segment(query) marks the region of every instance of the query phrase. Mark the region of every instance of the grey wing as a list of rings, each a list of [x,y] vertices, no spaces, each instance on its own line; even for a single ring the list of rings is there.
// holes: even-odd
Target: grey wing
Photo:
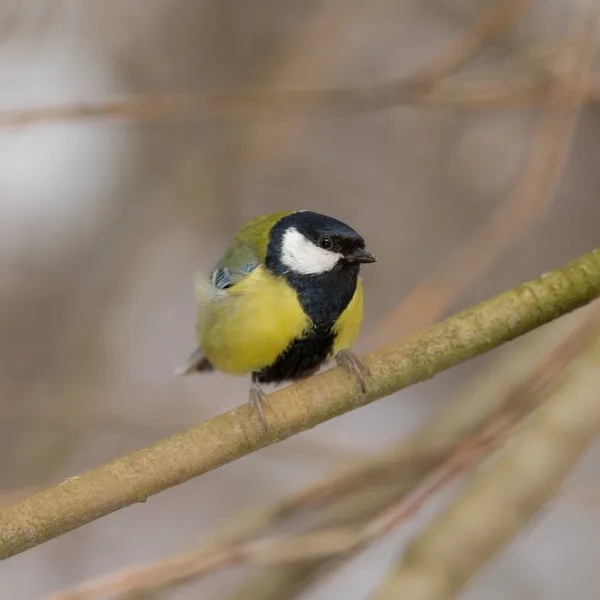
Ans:
[[[258,267],[258,262],[248,262],[240,265],[237,269],[233,270],[227,266],[217,266],[211,276],[212,283],[217,290],[225,290],[231,287],[240,281]]]
[[[250,248],[241,247],[234,253],[228,252],[217,264],[208,278],[201,276],[196,279],[196,298],[198,306],[199,320],[203,312],[210,311],[210,307],[214,302],[218,302],[228,297],[227,291],[254,271],[259,265],[259,261]]]
[[[217,264],[211,274],[211,283],[219,290],[224,290],[231,287],[243,279],[250,273],[260,265],[260,259],[251,244],[245,243],[235,239],[235,243],[230,244],[224,255]]]

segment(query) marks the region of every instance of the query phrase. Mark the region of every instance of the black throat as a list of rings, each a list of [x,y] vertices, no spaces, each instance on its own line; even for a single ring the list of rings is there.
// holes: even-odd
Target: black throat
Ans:
[[[296,291],[300,304],[313,323],[315,328],[327,330],[331,329],[348,305],[354,294],[360,269],[360,264],[341,262],[329,271],[315,274],[303,274],[292,271],[281,262],[281,257],[284,234],[290,225],[300,228],[314,226],[315,219],[322,219],[323,215],[318,215],[309,211],[295,212],[281,219],[272,229],[267,249],[265,264],[266,268],[276,276],[285,278],[290,286]],[[350,229],[342,223],[337,224],[342,228]]]
[[[331,328],[336,322],[351,301],[356,289],[359,270],[359,265],[347,265],[342,268],[316,275],[304,275],[288,272],[283,274],[290,286],[296,290],[300,304],[315,326],[323,328]]]
[[[318,275],[302,275],[287,271],[281,265],[273,264],[269,265],[267,260],[267,268],[276,275],[285,278],[291,287],[295,289],[301,306],[312,322],[312,327],[301,337],[291,341],[289,346],[277,359],[274,364],[252,375],[259,383],[278,383],[283,381],[300,379],[309,376],[318,370],[323,363],[331,357],[335,340],[334,325],[347,307],[355,293],[359,271],[359,265],[346,265],[342,268]]]

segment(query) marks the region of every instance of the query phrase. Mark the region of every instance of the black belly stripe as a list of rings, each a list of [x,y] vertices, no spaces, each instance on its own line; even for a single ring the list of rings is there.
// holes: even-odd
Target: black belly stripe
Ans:
[[[290,344],[274,363],[255,374],[255,379],[261,383],[278,383],[288,380],[295,380],[309,375],[316,370],[331,357],[336,337],[334,326],[350,302],[356,290],[358,269],[346,268],[343,272],[337,271],[317,276],[305,276],[294,274],[286,274],[289,283],[296,291],[301,305],[313,324],[312,328],[301,337],[293,340]]]
[[[307,376],[319,368],[324,362],[330,358],[333,348],[335,337],[331,327],[317,326],[301,338],[295,339],[273,364],[255,374],[255,379],[261,383],[278,383],[289,380],[295,380]]]
[[[276,276],[285,278],[290,286],[295,290],[302,308],[311,321],[312,327],[299,338],[292,340],[286,349],[273,364],[253,374],[253,378],[260,383],[275,383],[302,378],[312,373],[331,357],[336,337],[334,329],[336,323],[352,299],[356,290],[360,264],[341,264],[328,272],[311,275],[305,275],[290,271],[279,259],[282,236],[285,230],[284,219],[277,226],[281,230],[272,234],[265,266]]]

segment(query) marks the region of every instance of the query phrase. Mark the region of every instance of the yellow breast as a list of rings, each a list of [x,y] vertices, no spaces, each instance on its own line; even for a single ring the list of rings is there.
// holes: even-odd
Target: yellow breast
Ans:
[[[355,341],[358,335],[362,321],[363,313],[363,287],[360,279],[358,279],[356,290],[349,304],[338,320],[334,328],[334,332],[336,336],[333,349],[333,355],[341,350],[350,348]]]
[[[203,319],[202,331],[198,331],[199,344],[206,356],[217,369],[230,374],[244,374],[254,371],[258,371],[274,363],[278,356],[285,350],[292,340],[302,335],[310,326],[310,321],[304,312],[293,289],[281,278],[273,276],[262,267],[258,267],[250,275],[230,289],[225,297],[212,302],[204,309],[210,312]]]

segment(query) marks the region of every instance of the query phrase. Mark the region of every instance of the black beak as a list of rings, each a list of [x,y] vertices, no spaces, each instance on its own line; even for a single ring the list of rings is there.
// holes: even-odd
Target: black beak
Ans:
[[[377,260],[375,256],[371,253],[364,249],[360,248],[356,248],[344,258],[348,261],[354,263],[373,263]]]

